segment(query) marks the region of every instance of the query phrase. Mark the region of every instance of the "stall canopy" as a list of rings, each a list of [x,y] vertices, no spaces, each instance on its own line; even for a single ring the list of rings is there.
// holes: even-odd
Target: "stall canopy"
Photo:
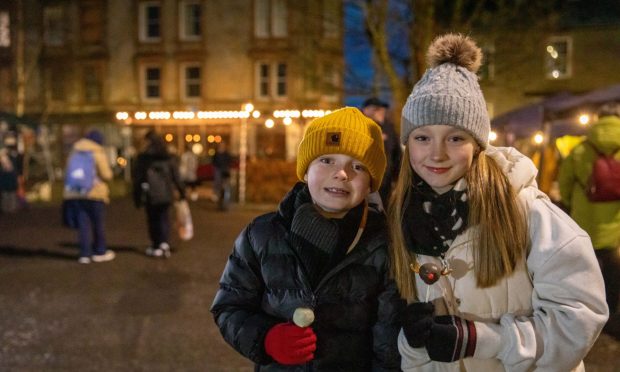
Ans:
[[[491,122],[492,126],[505,132],[511,132],[517,137],[526,137],[543,128],[543,124],[550,124],[552,137],[567,134],[581,134],[586,128],[575,124],[575,111],[582,111],[592,113],[600,105],[607,102],[620,101],[620,84],[616,84],[577,95],[573,95],[567,92],[560,93],[532,104],[526,105],[493,118]]]

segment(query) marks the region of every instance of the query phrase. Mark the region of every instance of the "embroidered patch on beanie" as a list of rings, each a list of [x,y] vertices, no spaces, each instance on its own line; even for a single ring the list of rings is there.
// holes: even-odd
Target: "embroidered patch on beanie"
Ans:
[[[348,155],[362,162],[367,168],[371,178],[371,190],[376,191],[381,184],[386,166],[386,162],[381,127],[356,108],[350,107],[344,107],[312,121],[307,127],[298,149],[297,160],[297,177],[303,181],[308,167],[313,160],[322,155],[335,153]]]

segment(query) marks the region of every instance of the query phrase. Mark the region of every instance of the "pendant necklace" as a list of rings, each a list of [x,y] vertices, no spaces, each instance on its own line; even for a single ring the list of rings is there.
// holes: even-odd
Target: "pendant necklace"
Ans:
[[[438,281],[441,276],[449,275],[452,271],[449,264],[445,258],[445,254],[443,253],[439,256],[441,263],[441,270],[435,263],[429,262],[425,263],[421,265],[417,262],[410,264],[410,268],[413,272],[418,274],[423,282],[427,284],[426,298],[425,302],[429,302],[430,290],[430,285],[431,285]]]

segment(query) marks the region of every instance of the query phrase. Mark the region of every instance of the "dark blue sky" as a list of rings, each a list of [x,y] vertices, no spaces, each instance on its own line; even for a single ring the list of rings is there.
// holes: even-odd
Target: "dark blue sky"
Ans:
[[[372,52],[365,26],[364,15],[361,9],[351,1],[345,1],[344,31],[345,85],[345,92],[344,103],[349,106],[359,107],[368,96],[375,95],[389,102],[391,95],[389,86],[383,78],[376,94],[373,91],[373,83],[375,79]],[[408,62],[409,54],[407,32],[407,24],[411,17],[409,9],[405,1],[401,0],[391,0],[391,6],[388,32],[390,36],[390,54],[396,57],[396,70],[404,76]]]

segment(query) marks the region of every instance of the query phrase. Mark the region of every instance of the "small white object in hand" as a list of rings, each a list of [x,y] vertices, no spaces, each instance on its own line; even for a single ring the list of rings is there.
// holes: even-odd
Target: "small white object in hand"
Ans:
[[[302,328],[310,326],[314,322],[315,318],[314,313],[312,309],[300,307],[295,310],[293,316],[293,323]]]

